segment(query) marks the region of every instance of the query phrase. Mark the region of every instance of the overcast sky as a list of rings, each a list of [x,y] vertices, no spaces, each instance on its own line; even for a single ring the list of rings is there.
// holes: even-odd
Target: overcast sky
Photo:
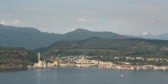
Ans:
[[[93,31],[109,31],[114,32],[120,34],[124,34],[131,35],[129,34],[138,35],[143,32],[149,32],[154,35],[156,35],[164,33],[168,33],[168,0],[0,0],[0,24],[16,26],[21,27],[31,27],[36,28],[43,32],[56,33],[64,33],[75,30],[75,29],[80,28],[87,29]]]

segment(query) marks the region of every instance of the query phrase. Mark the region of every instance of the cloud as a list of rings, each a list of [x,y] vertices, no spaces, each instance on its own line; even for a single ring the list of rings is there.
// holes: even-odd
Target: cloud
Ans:
[[[73,28],[69,31],[74,31],[76,29],[74,28]]]
[[[108,31],[113,32],[117,32],[117,30],[110,28],[104,28]]]
[[[88,29],[89,31],[93,31],[93,29]]]
[[[86,18],[77,18],[79,19],[75,20],[75,22],[84,23],[87,25],[92,25],[97,22],[97,21],[85,19]]]
[[[114,23],[114,24],[121,25],[125,24],[124,23],[124,22],[120,20],[115,22]]]
[[[90,21],[84,18],[80,18],[75,21],[80,22],[87,22]]]
[[[66,32],[70,32],[75,31],[75,28],[67,27],[66,30]]]
[[[11,22],[13,25],[17,25],[21,23],[21,21],[19,20],[13,20],[15,21]]]
[[[157,23],[157,21],[152,19],[148,19],[150,20],[144,20],[140,21],[141,23],[146,24],[152,24]]]
[[[23,25],[27,25],[27,23],[26,22],[22,22],[19,20],[15,20],[11,21],[1,21],[0,24],[7,25],[13,25],[14,26],[19,25],[19,26]]]
[[[6,22],[5,21],[1,21],[0,24],[5,25],[6,25]]]
[[[93,21],[88,21],[87,23],[88,25],[92,25],[98,21],[91,20]]]

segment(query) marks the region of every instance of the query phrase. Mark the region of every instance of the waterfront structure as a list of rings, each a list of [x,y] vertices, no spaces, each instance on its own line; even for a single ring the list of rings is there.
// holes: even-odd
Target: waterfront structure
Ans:
[[[126,61],[124,62],[120,61],[119,65],[114,64],[111,62],[106,62],[95,60],[91,60],[85,59],[83,55],[79,56],[80,57],[76,56],[70,56],[58,57],[54,59],[53,58],[51,59],[47,59],[55,62],[51,63],[46,63],[45,60],[43,61],[40,60],[40,53],[37,54],[38,58],[38,63],[34,63],[34,68],[46,68],[63,67],[78,67],[82,68],[83,67],[87,68],[92,67],[96,67],[108,69],[114,69],[131,70],[141,70],[139,69],[144,70],[148,69],[161,70],[165,70],[167,69],[168,71],[168,66],[165,67],[161,66],[163,67],[157,67],[153,65],[138,65],[140,66],[130,65],[132,64]],[[150,61],[152,60],[156,61],[159,60],[163,61],[167,61],[167,59],[165,58],[145,58],[145,59],[146,60]],[[141,57],[134,57],[136,58],[130,57],[125,57],[126,60],[143,60],[144,58]],[[121,59],[124,57],[113,57],[116,59]],[[55,61],[53,60],[57,60],[59,61]],[[102,55],[101,57],[103,57]],[[88,56],[87,58],[89,58]],[[28,67],[30,67],[29,65]]]
[[[38,53],[38,63],[40,60],[40,53]]]
[[[134,60],[135,58],[130,57],[126,57],[126,60]]]
[[[122,62],[122,64],[129,65],[132,63],[126,62]]]
[[[60,67],[68,67],[69,64],[68,63],[64,64],[62,63],[61,62]]]
[[[121,65],[117,65],[113,68],[116,69],[121,69],[122,68]]]
[[[40,53],[37,54],[38,58],[38,63],[34,63],[33,69],[34,68],[50,68],[59,67],[60,65],[58,61],[54,61],[53,63],[46,63],[45,60],[43,61],[40,60]]]
[[[122,59],[124,57],[114,57],[114,59]]]
[[[123,67],[120,69],[125,70],[134,70],[134,68],[133,67],[125,66],[127,67]]]
[[[80,55],[80,60],[79,58],[76,62],[75,60],[76,66],[81,68],[82,67],[88,68],[92,66],[98,66],[99,62],[100,61],[94,60],[89,60],[84,58],[84,55],[82,58]]]
[[[166,70],[166,67],[162,66],[156,66],[152,68],[155,70]]]
[[[33,67],[46,68],[47,64],[46,64],[45,60],[43,61],[38,61],[38,63],[34,63],[34,66]]]
[[[99,64],[99,68],[104,68],[111,69],[113,64],[112,62],[104,62],[100,61]]]
[[[136,57],[137,60],[142,60],[144,58],[140,57]]]

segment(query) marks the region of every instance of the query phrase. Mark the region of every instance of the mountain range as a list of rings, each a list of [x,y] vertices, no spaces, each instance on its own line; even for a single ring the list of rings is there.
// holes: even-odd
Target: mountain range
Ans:
[[[154,39],[155,38],[154,35],[153,35],[148,32],[144,32],[139,35],[137,36],[140,37],[148,39]]]
[[[134,37],[139,38],[152,39],[157,39],[164,40],[168,40],[168,33],[165,33],[158,35],[155,36],[151,34],[148,32],[144,32],[142,33],[137,36],[131,36]]]
[[[46,47],[58,41],[65,40],[81,40],[93,37],[99,37],[107,39],[118,39],[129,38],[129,37],[121,35],[111,32],[93,32],[88,30],[82,29],[76,29],[75,31],[69,32],[65,34],[57,34],[51,33],[41,32],[38,30],[34,28],[24,27],[17,27],[1,25],[0,23],[0,46],[5,47],[22,47],[33,50],[33,49],[37,49],[42,47]]]
[[[5,47],[24,47],[24,48],[32,50],[44,47],[46,47],[56,42],[64,40],[64,41],[75,40],[82,40],[94,37],[98,37],[106,39],[118,39],[135,38],[140,38],[151,39],[155,39],[168,40],[168,33],[160,34],[162,35],[155,36],[147,32],[145,32],[137,36],[120,35],[116,33],[110,32],[95,32],[84,29],[79,28],[73,31],[63,34],[58,34],[52,33],[42,32],[37,29],[28,27],[17,27],[1,25],[0,23],[0,46]]]

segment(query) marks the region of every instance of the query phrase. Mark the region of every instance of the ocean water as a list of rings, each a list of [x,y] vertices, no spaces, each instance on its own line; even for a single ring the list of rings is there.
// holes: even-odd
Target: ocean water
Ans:
[[[119,70],[107,69],[89,68],[62,68],[58,69],[46,69],[28,70],[23,69],[15,70],[5,70],[0,69],[0,84],[168,84],[168,71],[164,71],[160,70],[159,71],[149,70],[140,70],[136,71],[132,70]],[[124,76],[121,76],[122,75]]]

